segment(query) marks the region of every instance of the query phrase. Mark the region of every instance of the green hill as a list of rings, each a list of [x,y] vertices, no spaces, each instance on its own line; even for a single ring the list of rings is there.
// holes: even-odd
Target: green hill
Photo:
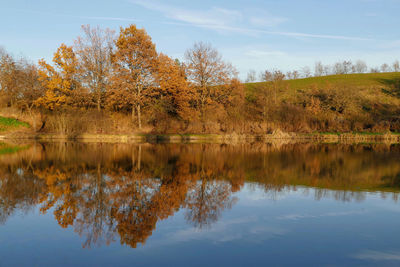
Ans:
[[[295,131],[301,130],[302,127],[287,127],[287,125],[293,125],[304,119],[305,131],[314,130],[361,131],[367,130],[376,131],[400,131],[400,73],[396,73],[381,73],[334,75],[302,79],[252,83],[245,84],[247,101],[255,103],[254,107],[267,105],[269,113],[268,120],[276,122],[282,127]]]

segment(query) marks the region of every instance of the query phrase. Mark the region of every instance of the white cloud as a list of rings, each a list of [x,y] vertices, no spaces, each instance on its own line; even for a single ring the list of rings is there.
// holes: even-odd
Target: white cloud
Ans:
[[[284,52],[280,51],[274,51],[256,50],[249,50],[244,53],[245,56],[258,58],[263,57],[284,56],[288,55]]]
[[[288,20],[287,18],[279,17],[274,17],[266,15],[268,16],[264,17],[251,17],[249,20],[252,25],[258,27],[271,27],[276,26]]]
[[[365,250],[353,256],[353,258],[364,260],[384,261],[400,261],[400,251],[391,251],[385,252],[370,250]]]
[[[233,32],[250,35],[275,35],[300,38],[314,38],[325,39],[348,40],[365,41],[373,39],[352,36],[347,36],[323,34],[313,34],[298,32],[273,31],[257,28],[244,27],[241,25],[264,26],[275,26],[287,20],[286,18],[274,17],[251,17],[247,20],[241,11],[231,10],[214,7],[209,10],[190,10],[163,4],[148,0],[131,0],[132,3],[143,7],[147,9],[160,12],[166,17],[180,22],[184,25],[194,26],[204,28],[215,30],[221,32]]]

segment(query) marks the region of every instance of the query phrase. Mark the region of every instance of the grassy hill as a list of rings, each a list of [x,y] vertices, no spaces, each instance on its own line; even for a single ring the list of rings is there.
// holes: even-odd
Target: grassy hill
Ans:
[[[268,106],[270,111],[268,117],[283,127],[293,131],[301,131],[303,126],[287,127],[303,120],[304,129],[326,131],[365,131],[385,131],[390,130],[399,132],[400,126],[400,73],[371,73],[369,74],[357,74],[335,75],[274,82],[267,82],[249,83],[245,85],[247,99],[253,102],[257,106]]]
[[[31,127],[30,126],[28,123],[22,122],[16,119],[10,118],[8,118],[0,116],[0,133],[8,132],[22,129],[27,128]]]
[[[287,90],[281,91],[279,96],[289,96],[294,93],[312,89],[315,87],[323,87],[330,85],[335,87],[340,86],[349,88],[353,90],[360,90],[366,93],[376,94],[377,93],[382,96],[392,96],[400,99],[400,72],[395,73],[379,73],[357,74],[332,75],[328,76],[315,77],[292,80],[285,80],[282,85],[287,86]],[[256,83],[246,83],[246,89],[250,92],[256,90],[262,86],[268,84],[268,82],[260,82]]]

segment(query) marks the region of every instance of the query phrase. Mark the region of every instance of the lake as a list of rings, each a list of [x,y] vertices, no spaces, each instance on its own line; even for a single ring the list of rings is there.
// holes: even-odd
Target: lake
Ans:
[[[400,145],[374,144],[255,144],[232,145],[207,144],[112,144],[65,142],[67,143],[38,143],[18,145],[0,144],[0,266],[267,266],[400,266]]]

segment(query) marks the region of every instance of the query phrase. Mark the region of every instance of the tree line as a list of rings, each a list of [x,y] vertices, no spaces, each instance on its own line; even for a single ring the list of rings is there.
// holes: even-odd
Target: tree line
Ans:
[[[378,67],[369,67],[365,61],[361,60],[357,60],[355,63],[350,60],[345,60],[343,61],[339,61],[333,64],[324,64],[320,61],[315,62],[314,71],[312,71],[310,67],[306,66],[298,70],[288,71],[285,73],[280,70],[269,70],[261,71],[258,75],[255,70],[249,70],[246,77],[245,82],[249,83],[253,82],[262,81],[271,81],[277,78],[275,76],[279,76],[283,79],[291,80],[295,79],[326,76],[333,75],[351,74],[374,73],[400,72],[400,64],[399,60],[395,60],[392,64],[384,63]]]
[[[235,68],[224,61],[218,51],[209,44],[199,42],[185,52],[186,62],[182,63],[162,53],[157,52],[155,44],[145,30],[132,25],[126,28],[121,28],[118,37],[113,30],[82,26],[83,34],[75,40],[73,46],[61,45],[54,54],[51,64],[42,59],[36,65],[24,60],[15,60],[3,50],[1,56],[0,70],[1,98],[3,106],[14,106],[30,112],[35,108],[48,113],[54,113],[72,109],[81,110],[95,109],[116,112],[130,113],[138,128],[142,129],[143,113],[147,115],[147,120],[161,120],[160,113],[186,122],[196,119],[203,120],[209,107],[218,108],[222,111],[234,105],[241,87]]]
[[[318,131],[400,130],[399,108],[394,101],[380,105],[345,85],[338,87],[329,83],[299,90],[289,99],[285,93],[293,91],[287,81],[312,75],[309,68],[284,74],[278,70],[261,72],[260,79],[267,82],[253,87],[242,83],[234,66],[224,60],[218,50],[208,43],[198,42],[186,51],[182,62],[157,51],[156,46],[145,30],[132,25],[125,28],[121,27],[118,34],[113,30],[83,25],[81,35],[75,39],[72,45],[60,44],[50,63],[43,59],[36,64],[24,59],[16,59],[4,50],[0,50],[0,105],[2,114],[8,111],[14,116],[23,118],[32,124],[34,130],[64,134],[91,133],[130,133],[134,131],[166,133],[250,133],[255,134],[271,132],[278,128],[287,131],[299,131],[303,132]],[[369,70],[363,61],[343,61],[330,66],[316,62],[314,76],[333,74],[363,73]],[[392,67],[386,64],[381,67],[382,71],[399,71],[399,63],[395,62]],[[393,82],[394,89],[387,94],[397,99],[397,85]],[[253,70],[246,81],[251,82],[258,78]]]

